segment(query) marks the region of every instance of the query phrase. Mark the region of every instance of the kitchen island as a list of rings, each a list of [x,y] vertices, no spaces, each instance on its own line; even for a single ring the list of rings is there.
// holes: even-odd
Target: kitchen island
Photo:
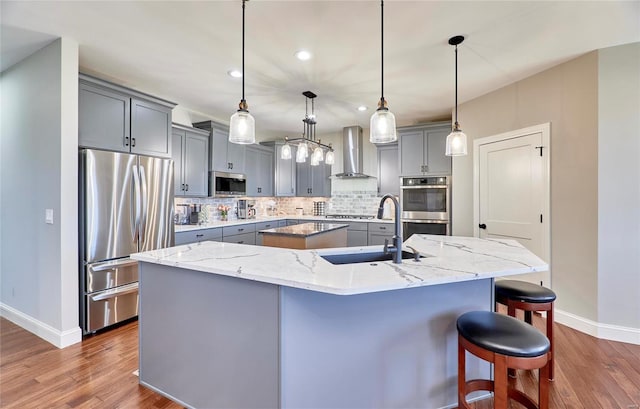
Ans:
[[[423,257],[419,261],[405,260],[400,264],[384,261],[335,265],[322,257],[331,254],[380,251],[380,246],[316,250],[295,250],[211,242],[205,242],[132,255],[140,262],[140,382],[187,407],[200,408],[383,408],[406,407],[431,409],[456,406],[457,348],[456,318],[468,310],[493,310],[493,279],[500,276],[543,271],[548,265],[513,240],[484,240],[466,237],[414,235],[404,243]],[[471,377],[489,377],[489,366],[476,359],[468,359],[468,372]]]
[[[320,222],[309,222],[300,224],[262,230],[258,232],[262,236],[262,245],[272,247],[276,247],[294,249],[313,249],[326,248],[347,247],[347,232],[348,224],[343,224]]]

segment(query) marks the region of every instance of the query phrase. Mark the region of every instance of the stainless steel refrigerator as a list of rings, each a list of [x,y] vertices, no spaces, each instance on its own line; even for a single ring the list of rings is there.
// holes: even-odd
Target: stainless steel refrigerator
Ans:
[[[84,335],[136,316],[138,312],[138,263],[130,259],[129,254],[172,246],[174,242],[173,201],[173,160],[88,149],[81,149],[80,154],[80,291],[81,319]]]

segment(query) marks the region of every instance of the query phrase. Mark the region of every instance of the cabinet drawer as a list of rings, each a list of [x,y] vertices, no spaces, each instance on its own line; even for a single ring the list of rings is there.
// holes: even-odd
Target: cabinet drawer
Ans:
[[[203,241],[220,241],[222,238],[222,233],[223,233],[221,228],[213,228],[207,229],[197,230],[185,232],[179,232],[175,234],[175,245],[187,244],[192,243]]]
[[[356,222],[349,222],[348,232],[349,231],[367,231],[368,229],[368,223]]]
[[[391,235],[395,234],[394,233],[394,224],[390,223],[368,223],[368,229],[369,233],[388,233]]]
[[[255,232],[250,232],[246,233],[228,236],[224,236],[222,241],[227,243],[246,244],[255,245],[256,241]]]
[[[223,227],[223,237],[225,238],[229,236],[247,233],[253,233],[256,231],[255,226],[255,222],[250,224],[246,224],[235,226]]]
[[[260,222],[255,224],[255,231],[257,232],[261,230],[263,230],[275,228],[279,227],[279,222],[277,221],[269,221],[267,222]]]

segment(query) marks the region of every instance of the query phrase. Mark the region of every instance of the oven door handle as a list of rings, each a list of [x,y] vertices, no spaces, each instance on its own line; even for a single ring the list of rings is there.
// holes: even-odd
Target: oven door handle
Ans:
[[[401,189],[405,190],[414,189],[446,189],[450,186],[446,185],[415,185],[411,186],[401,186]]]
[[[449,222],[448,220],[444,220],[428,219],[429,220],[423,219],[402,219],[400,220],[404,223],[410,223],[431,224],[448,224]]]
[[[137,282],[135,283],[129,284],[118,288],[109,290],[103,291],[96,295],[90,296],[91,301],[102,301],[124,295],[135,293],[137,293],[139,284]]]

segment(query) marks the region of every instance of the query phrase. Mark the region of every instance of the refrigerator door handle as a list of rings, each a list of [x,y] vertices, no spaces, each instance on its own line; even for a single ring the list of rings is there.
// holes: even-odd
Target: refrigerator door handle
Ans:
[[[140,234],[140,225],[141,203],[140,178],[137,165],[133,165],[133,172],[134,188],[135,206],[134,239],[138,241]]]
[[[139,285],[137,282],[131,284],[120,287],[115,289],[103,291],[95,295],[90,296],[90,301],[102,301],[120,296],[126,295],[128,294],[137,293]]]
[[[147,220],[148,192],[145,170],[144,166],[140,166],[141,195],[142,205],[141,217],[140,224],[140,241],[143,242],[145,241],[146,230]]]

